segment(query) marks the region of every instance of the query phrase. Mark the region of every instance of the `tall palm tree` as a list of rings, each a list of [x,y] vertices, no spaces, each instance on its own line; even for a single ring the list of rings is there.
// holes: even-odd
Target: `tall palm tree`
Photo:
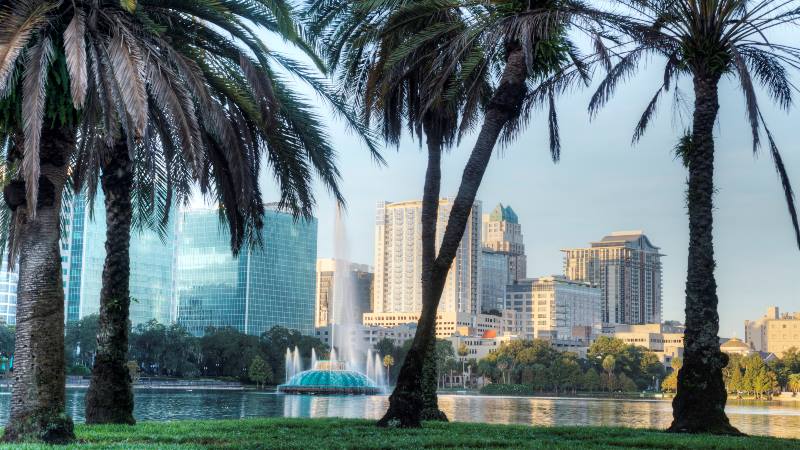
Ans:
[[[567,37],[566,31],[572,23],[584,26],[601,50],[604,36],[596,25],[613,16],[593,10],[578,2],[564,1],[417,1],[408,7],[407,15],[413,17],[428,9],[460,18],[461,24],[452,34],[443,34],[441,27],[431,26],[419,33],[396,50],[395,54],[405,55],[416,47],[432,41],[438,44],[432,66],[440,70],[428,71],[424,81],[425,98],[455,101],[462,115],[460,133],[466,133],[477,125],[475,108],[483,106],[483,120],[478,138],[466,165],[441,243],[428,267],[428,285],[423,290],[423,307],[414,342],[402,365],[388,411],[378,425],[419,426],[421,418],[416,401],[420,380],[429,369],[421,363],[434,356],[428,341],[435,337],[435,316],[449,270],[455,257],[471,213],[479,187],[498,139],[512,140],[530,114],[533,107],[544,102],[550,105],[549,123],[552,155],[557,161],[560,149],[554,103],[555,94],[571,85],[574,80],[588,82],[588,69]],[[558,73],[564,73],[554,82],[532,87]],[[490,91],[484,84],[486,79],[495,81]]]
[[[459,11],[440,8],[435,2],[415,0],[344,1],[310,0],[307,9],[311,32],[323,41],[323,52],[331,68],[335,70],[345,94],[358,108],[366,122],[377,121],[384,139],[391,144],[398,144],[405,128],[420,141],[425,137],[428,156],[421,212],[422,236],[422,312],[414,345],[427,351],[410,354],[406,359],[412,377],[406,376],[403,380],[411,385],[396,390],[392,397],[401,392],[416,416],[431,420],[447,420],[446,415],[438,409],[436,364],[434,358],[435,336],[435,314],[441,294],[436,295],[433,287],[435,270],[437,222],[441,179],[441,154],[455,143],[460,127],[467,125],[477,112],[482,100],[477,94],[472,103],[466,103],[458,94],[445,98],[430,97],[425,82],[430,73],[442,71],[437,65],[437,55],[442,44],[464,30]],[[441,82],[457,93],[461,91],[459,84],[470,81],[476,85],[476,93],[487,85],[476,79],[458,80],[451,78]],[[436,28],[437,34],[410,44],[410,40],[429,28]]]
[[[258,29],[271,30],[316,58],[300,36],[291,7],[282,1],[244,7],[241,1],[225,1],[217,3],[185,2],[166,7],[159,2],[140,2],[136,11],[142,31],[130,45],[149,52],[147,75],[137,81],[148,95],[148,116],[153,125],[145,130],[146,146],[117,139],[111,154],[75,173],[90,178],[90,187],[97,184],[98,172],[105,196],[107,229],[106,257],[100,303],[100,325],[98,331],[98,352],[86,401],[87,423],[133,423],[133,399],[126,363],[129,292],[129,235],[133,217],[132,195],[138,202],[138,213],[147,222],[155,209],[162,218],[154,225],[165,227],[172,202],[186,200],[191,179],[200,181],[203,192],[213,195],[223,208],[230,229],[232,250],[236,254],[247,237],[258,239],[263,209],[258,187],[259,159],[265,154],[280,185],[281,205],[304,219],[312,214],[315,199],[310,187],[313,168],[341,204],[343,199],[338,187],[339,174],[334,164],[334,153],[312,109],[272,69],[276,56],[255,37]],[[311,83],[352,121],[350,113],[322,82],[298,64],[279,55],[279,64]],[[184,115],[176,114],[170,103],[158,102],[162,98],[182,99],[188,94],[195,104]],[[174,159],[183,155],[178,149],[187,145],[199,147],[202,160]],[[103,154],[105,143],[92,140],[80,155]],[[132,122],[130,113],[116,119],[122,126],[122,136],[130,135],[124,125]],[[231,39],[220,31],[228,29],[238,30]],[[123,98],[116,98],[118,110],[125,111]],[[135,154],[140,167],[135,168],[129,154]]]
[[[776,0],[631,0],[626,2],[633,12],[634,26],[628,29],[635,44],[613,67],[592,98],[589,109],[593,113],[610,98],[620,81],[634,72],[640,62],[647,56],[656,55],[665,59],[663,82],[646,108],[635,129],[633,141],[640,139],[651,119],[659,99],[683,76],[690,77],[694,88],[694,105],[691,129],[679,145],[689,172],[687,198],[689,217],[689,251],[685,309],[686,325],[683,366],[678,374],[677,394],[673,402],[674,420],[669,430],[675,432],[705,432],[738,435],[725,414],[726,393],[722,373],[728,358],[719,348],[718,330],[719,326],[717,287],[714,275],[715,264],[713,243],[714,145],[713,127],[719,111],[718,88],[724,75],[739,81],[744,95],[747,116],[752,133],[754,153],[759,150],[762,133],[766,135],[769,149],[782,184],[799,246],[800,234],[792,189],[780,154],[771,132],[764,122],[754,86],[761,85],[780,108],[790,108],[795,87],[789,79],[789,70],[800,67],[800,48],[781,43],[780,36],[771,36],[775,28],[795,22],[800,16],[800,11],[793,3]]]
[[[167,155],[168,164],[146,172],[168,178],[175,176],[174,187],[184,171],[192,175],[210,195],[225,196],[226,212],[234,240],[257,218],[261,205],[255,187],[262,137],[257,131],[264,129],[271,98],[263,90],[264,61],[252,61],[226,39],[207,44],[227,54],[230,61],[237,60],[241,71],[235,83],[223,78],[205,79],[225,70],[199,66],[200,58],[179,53],[170,43],[141,31],[158,25],[141,21],[148,18],[131,12],[136,3],[85,1],[54,4],[21,0],[0,6],[0,128],[6,153],[4,198],[12,213],[9,233],[10,261],[20,254],[20,274],[15,379],[10,420],[4,432],[7,440],[37,439],[59,443],[73,438],[71,420],[64,413],[63,318],[63,294],[58,243],[61,197],[71,159],[78,156],[86,165],[75,164],[75,173],[90,173],[105,164],[109,175],[125,173],[124,153],[150,144],[164,147],[146,155]],[[308,108],[290,89],[273,79],[272,85],[280,90],[276,97],[296,101],[282,113],[295,116],[290,123],[278,118],[268,125],[284,132],[271,134],[269,160],[281,182],[294,187],[282,190],[304,201],[312,198],[294,181],[308,179],[297,176],[308,170],[305,159],[313,159],[315,167],[325,167],[326,147],[312,144],[326,141]],[[126,346],[118,344],[123,335],[109,327],[100,339],[117,360]],[[237,39],[259,47],[256,37],[237,22],[225,29]],[[273,57],[305,80],[317,81],[313,73],[280,55]],[[130,177],[118,176],[103,184],[124,186],[114,191],[115,201],[122,197]],[[200,22],[223,14],[198,4]],[[346,112],[344,104],[324,91],[335,107]],[[112,326],[124,322],[117,313],[107,322]],[[145,139],[148,133],[171,137],[163,140]],[[82,151],[74,154],[79,127]],[[123,155],[121,164],[111,165],[111,156]],[[125,384],[113,391],[125,399]],[[177,15],[173,24],[198,25],[190,19],[179,23]],[[296,139],[290,142],[276,141],[283,135]],[[249,90],[238,90],[244,79]],[[224,2],[228,8],[242,8],[233,3]],[[123,199],[115,208],[126,209]],[[122,273],[118,263],[113,272]],[[202,32],[193,39],[203,39]]]

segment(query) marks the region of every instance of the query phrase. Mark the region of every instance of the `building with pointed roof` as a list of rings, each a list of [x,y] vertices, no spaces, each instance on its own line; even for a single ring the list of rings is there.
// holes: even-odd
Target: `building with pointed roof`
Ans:
[[[482,266],[481,270],[482,280],[482,306],[484,311],[497,310],[503,309],[506,290],[506,286],[527,278],[527,261],[521,228],[518,217],[513,209],[500,203],[494,209],[491,213],[483,214],[482,221]]]
[[[602,319],[604,323],[639,324],[660,323],[662,315],[662,266],[660,249],[653,244],[642,231],[618,231],[605,236],[599,241],[591,243],[589,248],[577,248],[563,249],[564,256],[564,273],[569,279],[591,283],[600,287],[602,294]]]

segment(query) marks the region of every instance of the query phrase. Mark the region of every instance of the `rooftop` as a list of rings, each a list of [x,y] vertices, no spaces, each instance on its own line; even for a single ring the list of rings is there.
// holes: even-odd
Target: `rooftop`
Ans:
[[[492,212],[489,216],[491,221],[503,221],[515,224],[518,224],[518,217],[514,210],[509,206],[504,206],[501,202]]]

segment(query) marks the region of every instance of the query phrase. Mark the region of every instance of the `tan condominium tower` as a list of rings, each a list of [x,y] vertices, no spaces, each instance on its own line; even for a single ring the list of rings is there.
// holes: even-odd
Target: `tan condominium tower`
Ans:
[[[373,313],[421,312],[422,301],[421,279],[422,275],[421,200],[400,202],[379,202],[377,208],[375,238]],[[449,271],[439,307],[439,312],[459,312],[476,314],[481,312],[480,299],[479,263],[481,248],[481,202],[475,202],[470,217],[455,258]],[[454,199],[439,200],[436,236],[436,246],[438,250],[444,234]]]
[[[652,244],[643,231],[618,231],[604,237],[598,242],[591,243],[589,248],[578,248],[564,249],[564,269],[566,277],[573,280],[591,283],[600,287],[602,297],[601,302],[603,323],[642,324],[661,322],[662,304],[662,269],[660,249]]]
[[[781,314],[778,306],[770,306],[766,315],[755,321],[745,321],[745,342],[756,351],[773,353],[780,357],[791,348],[800,349],[800,312],[788,313]]]

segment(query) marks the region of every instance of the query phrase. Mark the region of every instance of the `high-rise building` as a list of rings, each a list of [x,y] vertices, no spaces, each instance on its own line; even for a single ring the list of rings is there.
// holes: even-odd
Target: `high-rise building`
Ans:
[[[754,321],[745,321],[745,342],[756,351],[772,353],[780,357],[789,348],[800,348],[800,312],[780,314],[780,310],[776,305],[768,308],[766,316]]]
[[[64,265],[66,312],[66,321],[75,321],[99,311],[102,276],[106,253],[105,248],[106,230],[104,198],[102,192],[98,191],[91,216],[84,195],[74,195],[69,211],[68,240],[62,243],[62,261]],[[174,214],[172,214],[163,237],[155,231],[147,229],[141,230],[132,229],[130,244],[130,319],[133,326],[155,319],[161,323],[174,322],[173,305],[174,228]]]
[[[565,259],[565,276],[572,280],[588,282],[599,286],[602,293],[602,319],[604,323],[644,324],[661,322],[662,304],[662,269],[660,249],[652,244],[642,231],[623,231],[611,233],[598,242],[593,242],[589,248],[564,249]]]
[[[263,228],[263,246],[245,246],[237,258],[231,254],[229,231],[219,221],[219,212],[214,209],[194,209],[180,213],[176,265],[176,288],[177,320],[195,335],[202,335],[207,327],[233,327],[242,332],[253,335],[259,335],[277,325],[300,331],[307,335],[314,335],[315,270],[317,243],[317,219],[296,220],[289,214],[277,210],[275,205],[268,205]]]
[[[600,289],[588,283],[570,280],[561,276],[548,276],[534,279],[522,280],[508,286],[505,310],[523,314],[524,323],[517,324],[518,330],[526,339],[566,340],[573,337],[575,329],[590,327],[600,329],[601,299]]]
[[[498,204],[491,213],[482,215],[482,228],[483,246],[492,251],[507,254],[508,274],[507,285],[527,277],[527,262],[521,226],[517,215],[511,207]]]
[[[515,280],[509,280],[509,260],[510,256],[504,252],[494,251],[487,248],[483,248],[481,256],[481,305],[483,312],[496,311],[502,311],[505,305],[506,289],[507,285],[513,283]]]
[[[373,272],[369,266],[332,259],[317,259],[316,269],[315,327],[325,327],[331,322],[335,322],[336,311],[333,302],[335,295],[341,295],[347,300],[348,304],[344,306],[348,309],[347,314],[353,314],[360,323],[363,314],[371,311]]]
[[[392,202],[379,202],[377,211],[375,241],[375,265],[373,314],[390,313],[418,313],[422,306],[422,288],[421,201]],[[439,312],[459,312],[477,314],[481,312],[481,300],[479,260],[481,251],[481,204],[476,201],[456,255],[448,275],[439,307]],[[441,243],[454,199],[441,199],[439,203],[436,238],[437,246]]]

